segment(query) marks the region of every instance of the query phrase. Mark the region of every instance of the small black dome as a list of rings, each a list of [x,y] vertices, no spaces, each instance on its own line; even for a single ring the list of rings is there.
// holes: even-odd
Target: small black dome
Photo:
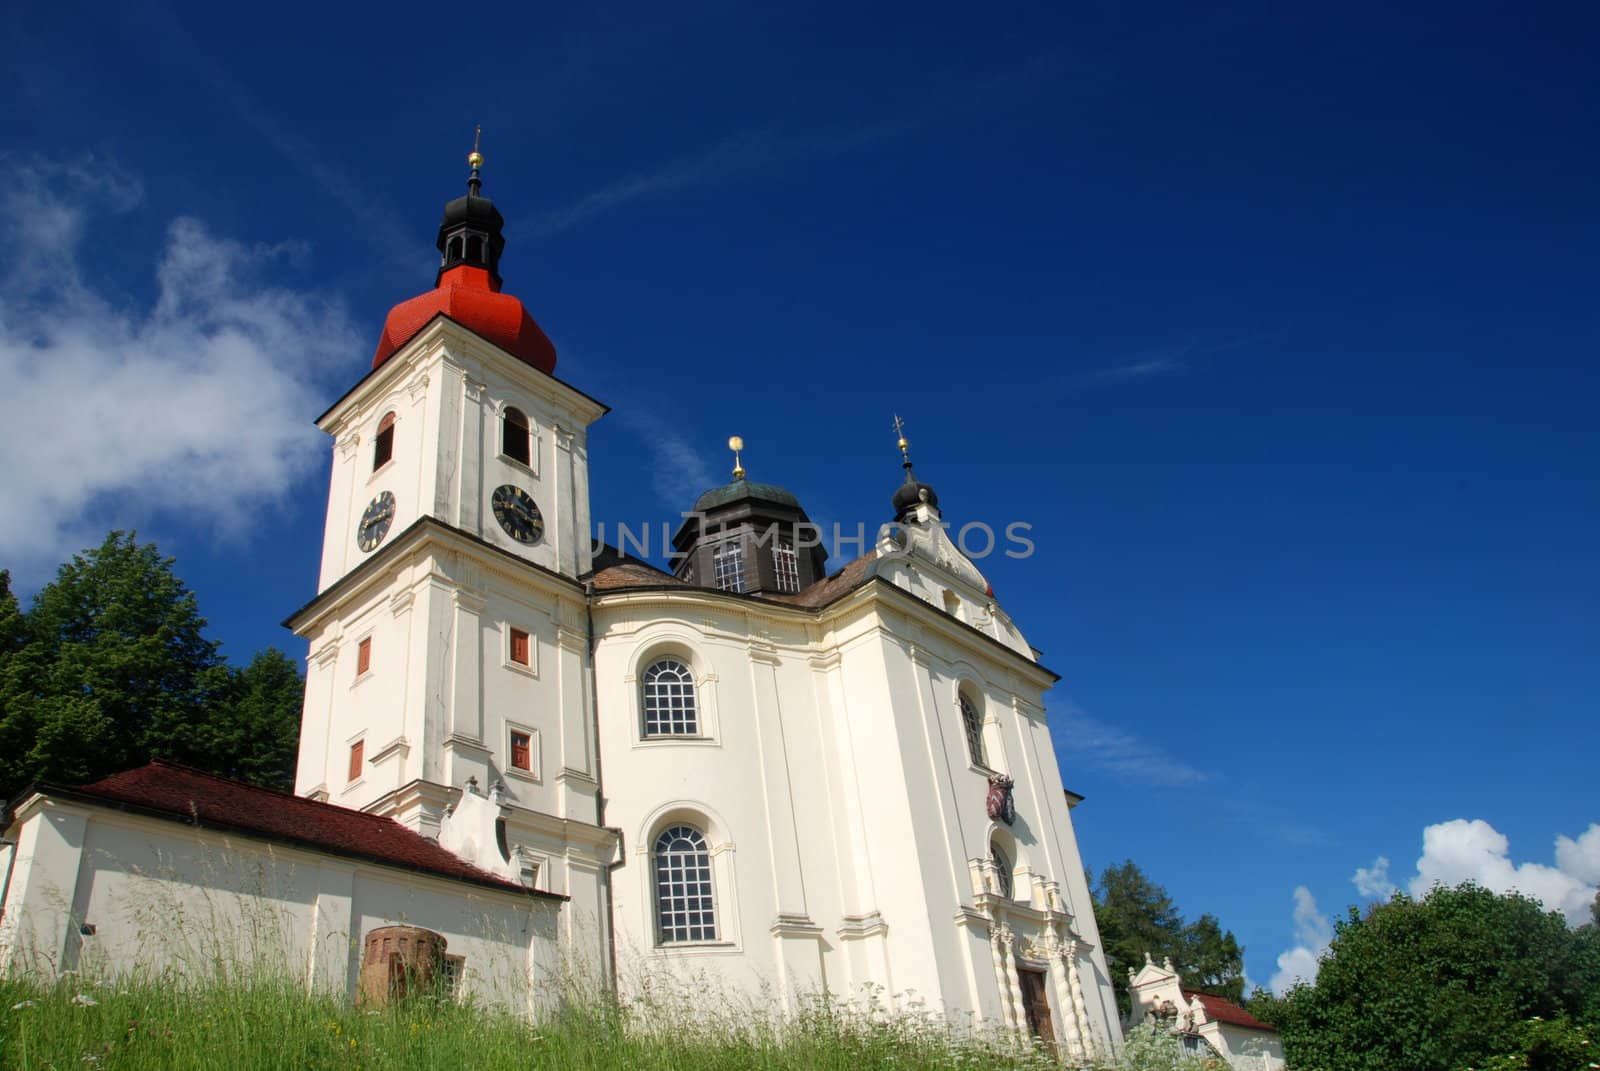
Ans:
[[[463,223],[474,223],[492,232],[499,232],[505,223],[501,214],[490,199],[469,194],[450,201],[445,206],[440,225],[441,231],[451,228]]]
[[[920,502],[926,500],[929,505],[938,507],[938,495],[931,486],[917,481],[908,472],[907,479],[894,494],[892,501],[896,520],[902,520]]]

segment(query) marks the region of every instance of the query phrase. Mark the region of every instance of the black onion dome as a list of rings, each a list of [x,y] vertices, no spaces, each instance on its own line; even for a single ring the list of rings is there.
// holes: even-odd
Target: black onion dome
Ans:
[[[449,201],[445,206],[440,225],[441,232],[463,223],[475,223],[489,230],[497,232],[503,228],[504,222],[503,217],[491,199],[469,194]]]
[[[925,499],[930,506],[937,507],[939,498],[932,486],[918,481],[908,472],[906,481],[895,492],[892,499],[896,520],[901,520],[914,509],[917,504]]]

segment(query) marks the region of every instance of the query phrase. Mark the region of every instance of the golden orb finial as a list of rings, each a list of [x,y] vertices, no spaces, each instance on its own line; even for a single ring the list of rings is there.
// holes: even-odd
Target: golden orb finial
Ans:
[[[477,196],[481,189],[481,179],[480,170],[484,159],[479,147],[481,136],[481,123],[475,129],[474,146],[467,159],[471,169],[468,181],[469,196]]]
[[[904,423],[899,416],[895,415],[893,421],[897,437],[897,446],[903,456],[903,466],[909,469],[911,464],[909,453],[909,442],[904,433]]]
[[[734,480],[743,480],[746,474],[740,459],[740,453],[745,446],[741,436],[735,435],[728,438],[728,448],[735,453],[735,463],[732,473]]]

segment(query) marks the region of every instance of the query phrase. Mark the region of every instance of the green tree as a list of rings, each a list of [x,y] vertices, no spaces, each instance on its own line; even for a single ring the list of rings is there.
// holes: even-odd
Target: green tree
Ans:
[[[1283,1000],[1250,1006],[1280,1028],[1289,1065],[1309,1071],[1456,1071],[1514,1054],[1533,1052],[1529,1021],[1594,1020],[1600,988],[1600,961],[1591,942],[1566,927],[1563,917],[1518,894],[1499,895],[1468,882],[1456,888],[1438,887],[1418,901],[1401,894],[1361,915],[1355,908],[1335,924],[1335,934],[1314,983],[1297,985]]]
[[[1243,994],[1242,950],[1232,932],[1224,931],[1216,918],[1208,913],[1187,924],[1168,893],[1130,860],[1102,871],[1097,882],[1092,883],[1095,917],[1120,1005],[1128,1009],[1127,971],[1142,966],[1146,953],[1158,961],[1170,957],[1187,986],[1237,1002]]]
[[[0,796],[8,798],[34,780],[83,783],[163,757],[272,784],[284,784],[283,741],[298,729],[299,699],[284,675],[299,677],[280,653],[267,651],[242,672],[231,671],[209,638],[195,597],[153,544],[139,545],[133,535],[113,531],[100,546],[74,556],[36,596],[29,611],[20,613],[7,581],[0,587]],[[259,760],[236,750],[250,743],[265,746]]]
[[[205,768],[244,781],[287,790],[293,787],[304,685],[295,663],[284,653],[271,646],[257,654],[244,668],[231,672],[226,696],[214,718],[210,719]]]

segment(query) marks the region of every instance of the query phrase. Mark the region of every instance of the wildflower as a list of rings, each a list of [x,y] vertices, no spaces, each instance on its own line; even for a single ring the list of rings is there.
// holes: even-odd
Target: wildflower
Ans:
[[[36,1002],[31,999],[26,999],[14,1005],[13,1005],[11,1010],[16,1011],[35,1006]]]
[[[98,1005],[98,1001],[84,993],[78,993],[72,998],[71,1003],[76,1005],[89,1006]]]

